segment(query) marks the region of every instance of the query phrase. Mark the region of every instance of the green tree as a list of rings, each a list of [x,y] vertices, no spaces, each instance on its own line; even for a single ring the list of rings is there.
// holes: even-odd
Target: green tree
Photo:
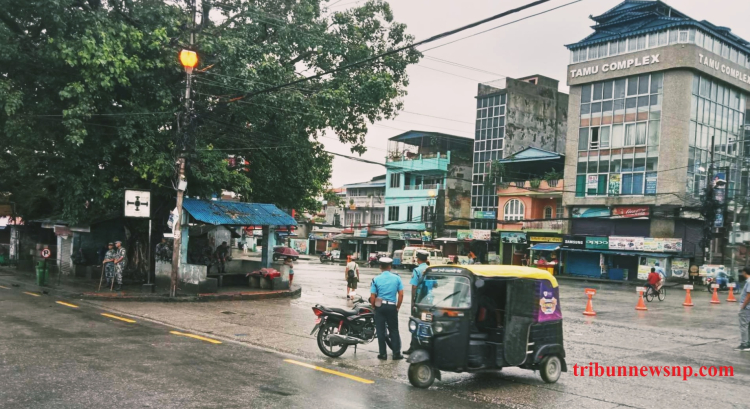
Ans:
[[[176,58],[179,50],[186,47],[191,30],[189,1],[139,0],[0,0],[0,191],[8,192],[25,218],[56,216],[72,221],[86,221],[121,210],[124,188],[149,188],[167,205],[174,195],[175,162],[180,146],[188,146],[188,196],[207,197],[227,189],[242,194],[243,200],[273,203],[285,208],[314,209],[330,178],[331,160],[319,138],[331,131],[355,152],[363,152],[368,123],[396,115],[408,84],[405,68],[419,59],[419,52],[411,50],[383,58],[376,63],[340,71],[291,87],[243,98],[246,94],[345,65],[412,42],[403,24],[395,23],[388,3],[375,0],[345,11],[328,12],[322,0],[200,0],[195,34],[200,63],[194,75],[194,116],[188,129],[177,130],[183,105],[185,75]],[[243,158],[247,165],[227,158]]]

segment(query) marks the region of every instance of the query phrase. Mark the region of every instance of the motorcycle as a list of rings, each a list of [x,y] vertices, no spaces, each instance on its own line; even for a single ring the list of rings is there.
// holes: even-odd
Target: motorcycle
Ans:
[[[338,308],[329,308],[319,304],[311,308],[316,316],[315,326],[309,335],[317,334],[317,344],[322,353],[329,357],[338,357],[344,354],[349,346],[355,346],[355,352],[357,345],[370,343],[377,337],[374,316],[374,308],[360,297],[354,301],[353,309],[349,310]]]
[[[378,264],[378,260],[381,258],[386,257],[387,255],[383,253],[376,253],[378,254],[373,254],[369,256],[368,260],[368,264],[370,268],[372,268]]]
[[[717,289],[720,291],[728,289],[728,283],[732,282],[731,278],[724,272],[717,272],[715,277],[707,277],[705,281],[706,281],[706,288],[708,292],[712,292],[713,290],[711,287],[712,284],[718,284],[719,288]]]
[[[326,251],[320,255],[320,262],[322,263],[326,263],[324,262],[329,261],[333,262],[334,260],[332,253],[330,251]]]

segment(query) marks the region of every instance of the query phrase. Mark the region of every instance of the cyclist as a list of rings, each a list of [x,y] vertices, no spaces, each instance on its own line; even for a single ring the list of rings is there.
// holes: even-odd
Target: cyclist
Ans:
[[[654,267],[652,267],[648,276],[647,283],[646,287],[650,287],[655,295],[658,295],[661,286],[662,276],[658,273]]]

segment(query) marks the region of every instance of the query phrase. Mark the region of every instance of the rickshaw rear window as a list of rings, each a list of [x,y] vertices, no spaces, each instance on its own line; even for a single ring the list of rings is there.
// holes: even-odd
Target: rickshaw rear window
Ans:
[[[420,283],[417,289],[417,294],[416,303],[421,305],[430,307],[455,308],[469,308],[471,304],[470,280],[466,277],[460,276],[450,275],[428,274]]]

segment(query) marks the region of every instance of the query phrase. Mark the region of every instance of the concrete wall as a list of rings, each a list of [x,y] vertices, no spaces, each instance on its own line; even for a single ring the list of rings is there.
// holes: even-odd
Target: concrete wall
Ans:
[[[532,84],[508,78],[505,139],[504,144],[504,157],[531,146],[551,151],[560,151],[565,145],[565,135],[567,120],[568,98],[557,91],[557,86],[553,87]]]

